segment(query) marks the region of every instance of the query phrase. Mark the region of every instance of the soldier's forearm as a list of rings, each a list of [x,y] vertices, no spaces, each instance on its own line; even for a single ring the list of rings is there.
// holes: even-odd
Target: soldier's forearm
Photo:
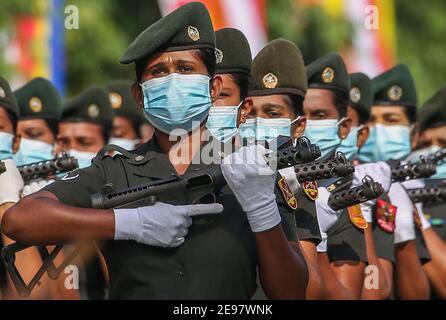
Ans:
[[[281,225],[279,225],[271,229],[263,232],[256,233],[257,249],[259,261],[259,269],[262,286],[269,299],[305,299],[305,295],[308,279],[308,270],[302,253],[294,250],[286,238]]]
[[[42,245],[47,244],[64,243],[76,240],[106,240],[114,238],[114,215],[112,210],[101,210],[71,207],[60,202],[55,195],[47,191],[41,191],[24,198],[5,212],[2,221],[2,230],[9,237],[19,242],[30,244]]]
[[[419,300],[424,299],[428,299],[430,294],[429,285],[427,277],[423,270],[418,254],[417,255],[415,240],[411,240],[396,245],[395,252],[396,261],[395,280],[395,287],[398,299],[406,300],[410,300],[414,299]]]

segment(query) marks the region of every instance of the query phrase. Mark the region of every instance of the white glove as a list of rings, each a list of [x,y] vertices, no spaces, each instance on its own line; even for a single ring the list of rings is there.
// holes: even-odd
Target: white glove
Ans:
[[[388,191],[392,183],[391,170],[390,166],[386,163],[381,161],[380,162],[372,163],[362,164],[355,166],[355,171],[353,180],[352,187],[362,185],[362,180],[367,174],[376,182],[380,183],[385,191]],[[370,223],[373,221],[373,209],[376,203],[376,199],[374,199],[360,204],[361,211],[364,217],[367,222]]]
[[[221,167],[223,175],[239,202],[242,208],[246,213],[252,232],[261,232],[272,228],[279,224],[281,220],[274,193],[275,181],[275,173],[268,165],[265,160],[265,154],[270,151],[259,145],[252,145],[247,147],[243,147],[223,159]]]
[[[221,213],[224,207],[219,203],[176,206],[160,202],[157,202],[155,205],[131,209],[114,209],[115,223],[115,240],[133,240],[148,245],[164,247],[177,247],[183,243],[188,232],[188,228],[192,223],[192,217],[197,215]]]
[[[408,180],[401,183],[405,189],[410,189],[423,188],[425,187],[425,184],[423,180],[421,179],[410,179],[412,180]]]
[[[420,202],[415,204],[417,211],[417,213],[420,219],[421,225],[421,230],[423,231],[431,227],[431,225],[429,221],[427,219],[424,214],[423,207],[423,203]]]
[[[397,207],[395,224],[396,226],[394,236],[394,243],[396,244],[404,242],[415,239],[415,230],[413,214],[414,209],[411,201],[405,190],[400,183],[393,183],[391,186],[388,194],[392,204]]]
[[[328,200],[331,194],[323,187],[318,187],[318,197],[315,202],[316,206],[317,218],[320,230],[322,241],[317,248],[318,252],[327,252],[327,232],[336,222],[342,213],[342,211],[334,211],[328,204]]]
[[[7,171],[0,175],[0,205],[10,202],[11,203],[15,203],[19,201],[21,192],[24,186],[24,182],[13,160],[11,159],[3,160]]]
[[[24,186],[23,191],[23,195],[26,196],[30,194],[34,193],[40,190],[46,186],[54,182],[56,180],[51,180],[53,179],[49,180],[43,180],[33,181],[28,184]]]

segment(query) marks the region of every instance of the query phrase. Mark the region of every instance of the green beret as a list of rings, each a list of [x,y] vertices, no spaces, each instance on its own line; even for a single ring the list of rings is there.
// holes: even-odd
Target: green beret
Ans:
[[[0,107],[2,107],[9,111],[13,114],[18,118],[19,114],[19,108],[15,97],[11,90],[9,84],[4,78],[0,77]]]
[[[128,48],[119,61],[123,64],[127,64],[148,58],[156,52],[165,51],[176,51],[206,48],[215,48],[215,35],[210,16],[206,8],[202,3],[196,2],[192,2],[180,7],[156,22],[143,31],[132,43]]]
[[[366,122],[370,116],[370,110],[373,103],[373,92],[371,79],[363,73],[353,73],[349,74],[350,80],[350,86],[349,103],[359,114],[362,122]]]
[[[132,82],[127,80],[119,80],[113,82],[106,85],[111,105],[115,116],[121,116],[127,118],[132,122],[134,126],[139,127],[145,120],[142,109],[137,105],[131,93]]]
[[[446,84],[433,96],[428,100],[425,103],[419,111],[418,118],[420,125],[423,130],[434,127],[446,125]]]
[[[32,80],[15,92],[15,94],[20,110],[20,115],[19,119],[39,118],[56,120],[60,120],[62,113],[62,103],[60,95],[56,88],[49,80],[40,77]]]
[[[348,95],[350,88],[350,81],[345,63],[340,55],[336,53],[332,53],[318,59],[307,66],[306,69],[308,81],[308,88],[315,88],[339,91]]]
[[[414,82],[411,74],[407,66],[403,64],[399,64],[379,75],[372,80],[374,95],[374,105],[394,105],[410,107],[417,107],[417,97]]]
[[[98,124],[102,126],[107,130],[111,130],[114,115],[113,112],[108,95],[108,91],[102,87],[91,87],[83,92],[64,103],[63,112],[61,122],[89,122]]]
[[[257,55],[254,59],[252,65],[252,69],[248,95],[251,96],[262,96],[278,94],[291,94],[303,97],[307,90],[307,81],[305,73],[305,67],[301,53],[298,47],[290,41],[283,39],[276,39],[265,46]]]
[[[243,73],[249,76],[251,72],[252,57],[249,44],[245,36],[240,30],[231,28],[224,28],[215,32],[216,40],[216,47],[215,51],[216,59],[216,74]]]

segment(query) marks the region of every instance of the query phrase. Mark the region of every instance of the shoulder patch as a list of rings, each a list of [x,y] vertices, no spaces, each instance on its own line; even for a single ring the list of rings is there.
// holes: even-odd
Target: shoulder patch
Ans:
[[[351,206],[347,208],[350,220],[354,226],[355,225],[358,228],[363,230],[367,228],[368,224],[363,215],[359,204],[353,206]]]
[[[377,199],[375,214],[376,219],[378,224],[381,229],[389,233],[393,233],[396,227],[395,222],[397,211],[397,207],[392,205],[388,202],[381,199]]]
[[[304,192],[310,200],[315,201],[318,197],[318,185],[316,181],[308,181],[301,184]]]
[[[277,183],[288,206],[293,210],[297,208],[297,200],[287,182],[285,178],[286,177],[282,177]]]

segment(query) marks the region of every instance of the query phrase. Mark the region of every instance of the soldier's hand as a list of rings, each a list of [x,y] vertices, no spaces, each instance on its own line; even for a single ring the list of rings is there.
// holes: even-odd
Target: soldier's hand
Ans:
[[[56,180],[46,180],[32,181],[28,184],[25,185],[23,189],[23,195],[26,196],[28,195],[36,192],[55,181]]]
[[[382,186],[386,193],[388,192],[392,183],[391,170],[390,166],[386,163],[381,161],[374,163],[361,164],[355,167],[355,171],[353,180],[352,187],[362,185],[362,179],[367,175],[371,177],[375,182],[379,182]],[[376,203],[376,199],[374,199],[360,204],[362,214],[367,222],[371,223],[373,219],[373,209]]]
[[[405,190],[400,183],[393,183],[390,189],[388,194],[392,204],[397,207],[395,222],[394,243],[396,244],[404,242],[415,239],[416,235],[415,236],[414,214],[414,209],[411,201]]]
[[[275,172],[266,164],[265,155],[270,151],[259,145],[253,145],[241,148],[236,152],[224,158],[221,167],[223,175],[239,202],[242,208],[246,213],[252,232],[261,232],[272,228],[279,224],[281,220],[274,193],[275,181]]]
[[[22,190],[24,186],[24,182],[13,160],[11,159],[3,160],[7,171],[0,175],[0,205],[10,202],[11,203],[15,203],[19,201]]]
[[[210,214],[217,214],[223,212],[223,206],[217,203],[176,206],[160,202],[157,202],[155,205],[131,209],[114,209],[115,223],[115,240],[133,240],[148,245],[164,247],[177,247],[183,243],[188,232],[188,228],[192,223],[192,217],[199,215]]]
[[[316,201],[315,200],[317,211],[317,218],[321,234],[322,239],[321,243],[317,246],[318,252],[327,252],[327,232],[336,222],[342,213],[342,211],[336,211],[331,208],[328,204],[328,200],[331,194],[327,189],[323,187],[318,187],[318,197]]]

